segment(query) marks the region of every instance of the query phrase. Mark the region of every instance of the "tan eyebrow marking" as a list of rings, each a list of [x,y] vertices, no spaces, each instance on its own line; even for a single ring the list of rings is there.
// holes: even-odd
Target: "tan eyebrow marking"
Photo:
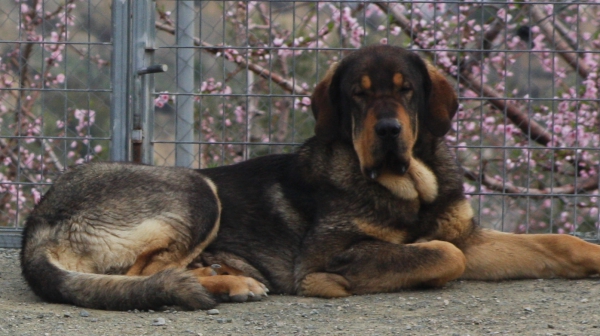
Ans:
[[[361,87],[366,90],[370,89],[370,88],[372,84],[370,79],[369,76],[365,75],[363,75],[361,79]]]
[[[403,85],[403,78],[402,74],[398,73],[395,73],[393,77],[393,82],[395,86],[399,87]]]

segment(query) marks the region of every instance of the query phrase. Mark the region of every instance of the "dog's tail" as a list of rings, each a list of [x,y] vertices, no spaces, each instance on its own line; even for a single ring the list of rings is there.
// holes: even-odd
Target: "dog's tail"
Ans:
[[[189,271],[177,269],[168,269],[149,276],[132,276],[84,273],[70,270],[56,258],[57,244],[50,239],[51,234],[44,230],[49,228],[46,222],[38,217],[30,216],[24,232],[21,254],[21,262],[22,274],[36,295],[49,302],[62,303],[69,303],[89,308],[115,310],[154,309],[167,305],[179,306],[185,309],[209,309],[215,306],[217,302],[211,293],[199,283],[196,277]]]
[[[168,269],[149,276],[134,276],[95,274],[77,272],[66,270],[51,257],[50,252],[35,254],[33,258],[22,260],[22,271],[24,277],[35,293],[46,301],[60,303],[69,303],[89,308],[115,310],[154,309],[167,305],[179,306],[185,309],[209,309],[217,305],[214,297],[200,284],[195,276],[185,270],[173,269]]]

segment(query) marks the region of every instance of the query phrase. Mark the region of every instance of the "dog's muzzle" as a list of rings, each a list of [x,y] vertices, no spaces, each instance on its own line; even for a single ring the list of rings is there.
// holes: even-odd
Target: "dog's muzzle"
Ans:
[[[407,171],[410,164],[410,158],[409,151],[402,139],[403,125],[395,118],[383,118],[378,120],[374,127],[374,131],[378,140],[372,154],[374,159],[374,165],[370,167],[364,167],[364,174],[368,177],[375,180],[384,173],[388,173],[396,175],[404,175]]]

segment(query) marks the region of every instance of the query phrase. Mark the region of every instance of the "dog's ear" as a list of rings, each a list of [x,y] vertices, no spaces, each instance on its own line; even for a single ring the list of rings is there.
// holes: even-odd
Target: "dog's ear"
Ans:
[[[340,122],[338,113],[332,103],[330,95],[330,87],[338,64],[337,62],[332,64],[324,77],[317,85],[311,97],[311,106],[316,122],[315,129],[315,133],[318,138],[326,140],[331,140],[335,138],[339,131],[339,126]]]
[[[452,86],[442,74],[431,64],[427,62],[426,65],[429,76],[431,80],[431,90],[427,110],[425,114],[425,124],[427,128],[434,136],[439,137],[443,136],[451,129],[451,121],[455,114],[458,108],[458,101],[457,96]]]

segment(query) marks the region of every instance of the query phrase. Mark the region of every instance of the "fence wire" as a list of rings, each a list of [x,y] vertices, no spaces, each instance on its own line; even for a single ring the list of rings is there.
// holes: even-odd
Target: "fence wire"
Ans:
[[[110,143],[109,120],[110,90],[110,74],[111,28],[110,3],[98,0],[83,2],[71,0],[67,1],[4,1],[0,6],[0,225],[0,246],[18,246],[20,228],[27,214],[60,171],[70,165],[94,159],[104,159]]]
[[[230,164],[265,154],[290,152],[313,133],[314,122],[310,110],[310,92],[332,63],[360,46],[376,43],[396,44],[414,50],[439,68],[455,86],[462,103],[447,139],[464,168],[465,186],[482,226],[518,233],[570,233],[592,240],[598,239],[598,170],[600,151],[598,84],[600,36],[597,26],[600,1],[419,1],[387,2],[363,1],[147,1],[156,10],[153,25],[157,35],[152,47],[154,63],[168,65],[168,72],[155,74],[152,91],[153,129],[149,131],[153,153],[150,163],[201,168]],[[109,160],[108,146],[124,146],[110,141],[111,52],[112,48],[110,3],[90,0],[83,2],[17,2],[0,6],[0,67],[0,110],[1,142],[0,195],[4,205],[0,212],[0,245],[9,245],[9,233],[16,236],[30,208],[64,167],[88,160]],[[133,39],[129,55],[135,54],[136,43]]]

